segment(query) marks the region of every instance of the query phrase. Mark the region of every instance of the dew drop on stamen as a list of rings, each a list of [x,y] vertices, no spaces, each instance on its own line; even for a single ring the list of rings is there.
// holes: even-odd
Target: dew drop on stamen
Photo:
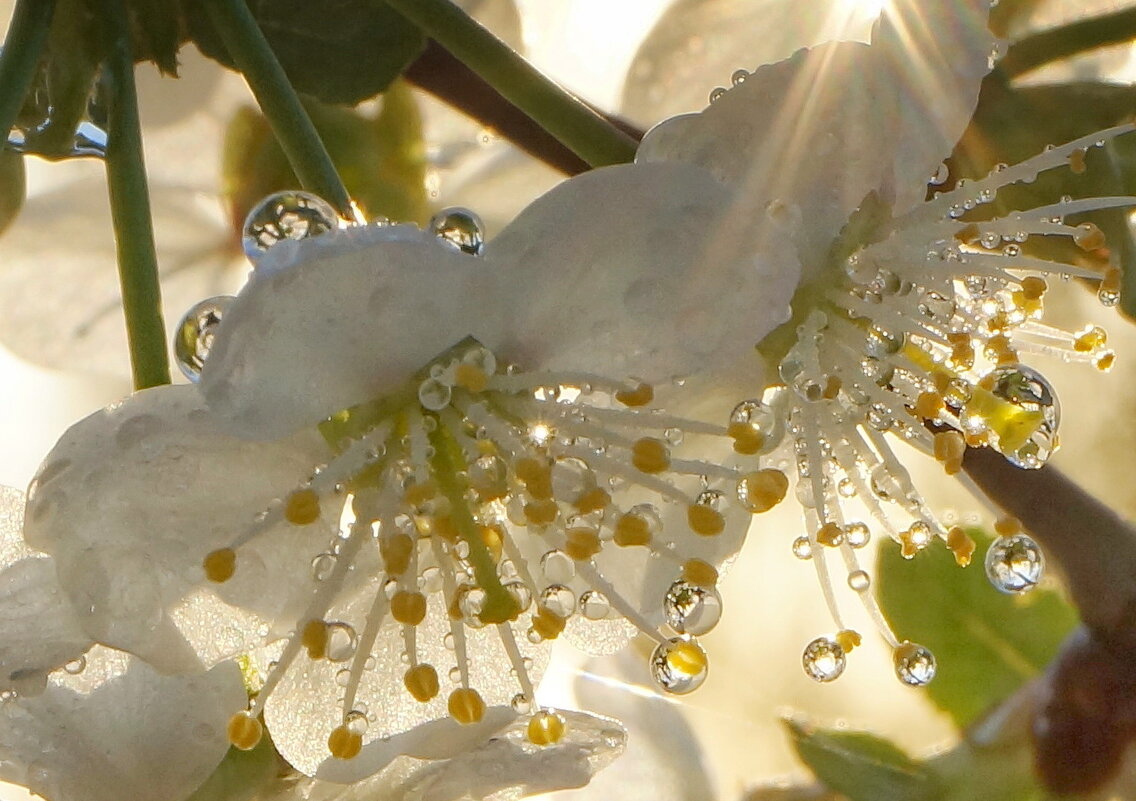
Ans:
[[[419,385],[417,394],[420,403],[424,409],[431,411],[440,411],[449,405],[452,397],[452,387],[437,378],[431,377],[422,381]]]
[[[807,675],[815,681],[824,683],[833,681],[843,673],[846,666],[846,658],[844,650],[837,642],[826,637],[822,637],[813,640],[807,645],[802,654],[802,665]]]
[[[333,554],[329,552],[322,552],[312,559],[311,568],[312,578],[317,581],[324,581],[329,577],[334,568],[338,558]]]
[[[579,602],[580,609],[584,617],[590,620],[601,620],[606,618],[610,614],[611,608],[610,603],[606,597],[600,591],[590,590],[581,595]]]
[[[664,597],[663,608],[666,621],[678,634],[702,635],[713,629],[720,620],[722,612],[722,599],[716,588],[692,584],[682,580],[673,582]]]
[[[870,531],[867,525],[861,522],[849,523],[845,528],[845,533],[847,544],[853,548],[861,548],[867,545],[870,540]]]
[[[510,704],[513,710],[518,714],[528,714],[532,708],[532,702],[524,693],[517,693],[511,700]]]
[[[272,194],[263,199],[249,212],[242,229],[242,244],[246,257],[255,264],[265,251],[284,239],[300,240],[320,235],[338,227],[338,216],[335,210],[328,202],[313,194],[301,191],[285,191]]]
[[[1011,536],[1002,536],[991,542],[985,558],[985,572],[992,585],[1000,591],[1009,594],[1021,594],[1033,589],[1039,582],[1044,571],[1044,555],[1037,543],[1025,534],[1018,533]]]
[[[1014,364],[996,368],[982,382],[990,387],[988,394],[976,393],[960,414],[960,425],[969,432],[989,431],[992,435],[992,446],[1011,463],[1025,469],[1041,468],[1056,450],[1060,411],[1058,401],[1050,384],[1040,373],[1024,365]]]
[[[469,255],[479,256],[484,252],[485,244],[484,226],[480,217],[473,211],[460,207],[452,207],[441,210],[431,217],[427,227],[438,239]]]
[[[356,649],[357,637],[356,631],[351,625],[341,622],[332,622],[327,625],[327,635],[326,658],[332,662],[344,662],[353,657]]]
[[[572,590],[563,585],[554,584],[544,588],[539,597],[538,605],[560,618],[565,619],[571,616],[576,608],[576,598]]]
[[[903,683],[912,686],[923,686],[927,684],[934,678],[936,671],[936,661],[931,651],[925,647],[911,642],[904,642],[896,648],[893,654],[893,659],[896,675]]]
[[[197,303],[185,314],[174,333],[174,356],[179,368],[187,379],[195,383],[200,379],[200,375],[212,346],[214,335],[226,312],[234,299],[232,296],[216,296]]]
[[[541,570],[547,580],[554,584],[567,584],[575,577],[575,564],[573,559],[565,552],[558,550],[552,550],[545,553],[541,558],[540,562]]]
[[[792,552],[798,559],[807,560],[812,557],[812,546],[808,537],[803,535],[797,537],[792,544]]]
[[[863,570],[856,570],[849,573],[847,579],[848,584],[851,589],[856,592],[865,592],[870,588],[871,582],[869,574]]]
[[[676,694],[685,694],[697,689],[705,680],[708,670],[707,654],[697,642],[679,637],[662,642],[655,649],[650,659],[650,665],[652,676],[660,688],[669,693]]]

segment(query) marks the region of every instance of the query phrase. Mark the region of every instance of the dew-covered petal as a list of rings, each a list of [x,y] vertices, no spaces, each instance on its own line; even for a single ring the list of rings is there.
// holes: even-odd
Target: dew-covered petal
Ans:
[[[337,411],[398,389],[432,358],[467,335],[476,335],[493,309],[481,303],[475,289],[485,264],[477,258],[465,255],[412,226],[362,226],[298,242],[281,242],[260,260],[256,274],[229,309],[217,333],[200,385],[213,411],[244,436],[269,438],[311,425]]]
[[[24,501],[23,492],[0,486],[0,689],[20,688],[42,682],[47,673],[81,656],[94,644],[83,631],[78,618],[59,587],[53,562],[50,558],[29,549],[20,538]]]
[[[67,431],[46,459],[29,490],[25,528],[28,543],[54,556],[61,583],[92,639],[138,654],[163,671],[196,669],[198,657],[209,663],[223,656],[209,642],[245,643],[260,625],[274,621],[299,579],[307,581],[310,543],[316,529],[327,532],[327,525],[287,526],[242,548],[236,576],[228,583],[205,588],[223,606],[231,605],[225,627],[213,629],[217,616],[177,614],[197,588],[206,584],[201,560],[254,525],[257,514],[306,478],[325,450],[314,432],[271,443],[253,443],[220,433],[194,387],[165,387],[143,392],[84,419]],[[187,627],[200,628],[191,637]]]
[[[795,257],[788,247],[753,247],[755,232],[778,229],[776,222],[763,216],[739,221],[730,216],[733,193],[700,168],[679,164],[621,165],[592,171],[559,185],[530,206],[489,245],[488,259],[506,313],[492,347],[500,356],[524,366],[557,370],[584,370],[606,375],[632,375],[653,381],[700,370],[708,372],[734,361],[785,319],[798,274]]]
[[[88,655],[86,668],[78,676],[54,673],[42,695],[31,698],[16,697],[0,704],[0,779],[19,784],[53,801],[168,801],[187,797],[212,771],[228,749],[225,728],[230,709],[241,703],[245,693],[238,667],[226,662],[201,675],[164,677],[138,659],[97,648]]]

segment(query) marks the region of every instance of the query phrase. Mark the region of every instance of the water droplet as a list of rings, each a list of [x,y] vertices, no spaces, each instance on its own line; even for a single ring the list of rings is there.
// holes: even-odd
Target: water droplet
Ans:
[[[759,453],[766,453],[777,447],[784,435],[785,428],[783,416],[778,414],[772,406],[764,400],[748,399],[737,404],[731,412],[729,421],[731,425],[735,424],[748,425],[756,432],[761,434],[763,440]]]
[[[356,649],[357,637],[355,629],[349,624],[341,622],[332,622],[327,625],[327,632],[328,638],[326,652],[327,659],[332,662],[344,662],[353,657]]]
[[[448,676],[452,682],[457,683],[461,681],[462,675],[460,668],[456,666],[449,669]]]
[[[254,263],[272,246],[285,239],[300,240],[326,233],[338,227],[338,216],[331,205],[316,195],[301,191],[285,191],[272,194],[262,200],[250,211],[243,225],[242,245],[247,258]]]
[[[368,723],[366,712],[362,709],[354,709],[345,715],[344,722],[345,727],[353,734],[362,735],[367,731]]]
[[[905,642],[894,651],[894,664],[897,677],[904,683],[910,686],[922,686],[927,684],[934,678],[936,671],[936,661],[930,650],[923,646],[913,643]]]
[[[847,525],[845,529],[846,542],[853,548],[861,548],[867,545],[870,540],[870,531],[867,525],[861,522],[855,522]]]
[[[335,677],[335,683],[340,687],[345,687],[350,683],[351,671],[349,668],[343,668],[336,672]]]
[[[605,618],[609,615],[611,608],[610,603],[606,597],[599,591],[591,590],[584,593],[580,599],[580,607],[584,617],[590,620],[601,620]]]
[[[1044,570],[1044,554],[1035,541],[1026,535],[1020,533],[1010,536],[999,537],[991,543],[985,558],[985,568],[986,574],[992,585],[1001,592],[1012,594],[1024,593],[1034,588],[1040,580]]]
[[[431,594],[436,593],[442,590],[444,585],[444,578],[440,569],[435,566],[431,566],[424,569],[421,574],[420,590],[425,594]]]
[[[944,184],[947,180],[949,176],[949,168],[945,163],[941,163],[938,167],[934,175],[930,178],[929,183],[936,186]]]
[[[742,83],[750,76],[750,72],[745,69],[737,69],[731,76],[731,84],[736,86]]]
[[[844,649],[836,642],[824,636],[813,640],[805,648],[802,655],[802,664],[807,675],[814,680],[820,682],[829,682],[834,680],[842,674],[846,666],[846,659]]]
[[[333,554],[329,552],[325,552],[319,554],[312,559],[311,566],[312,576],[315,581],[324,581],[329,577],[337,561],[337,557]]]
[[[432,411],[439,411],[448,406],[452,396],[452,387],[436,378],[431,377],[422,381],[418,388],[418,399],[423,408]]]
[[[1050,384],[1040,373],[1024,365],[1016,364],[997,368],[982,381],[984,385],[990,386],[989,395],[976,393],[960,415],[960,424],[968,432],[989,432],[992,446],[1013,464],[1021,468],[1036,469],[1044,465],[1056,450],[1060,411],[1057,399]],[[992,404],[987,401],[991,394],[996,401]]]
[[[540,560],[541,570],[548,581],[554,584],[567,584],[575,575],[575,562],[567,553],[557,550],[552,550],[545,553]]]
[[[575,610],[576,604],[575,594],[566,586],[558,584],[551,584],[541,592],[539,599],[539,605],[561,618],[569,618]]]
[[[234,299],[230,296],[216,296],[197,303],[185,314],[175,331],[174,340],[175,361],[186,378],[195,383],[199,380],[202,369],[211,349],[214,335],[226,311]]]
[[[511,706],[514,711],[521,715],[526,715],[531,711],[532,707],[531,701],[524,693],[517,693],[511,700]]]
[[[927,318],[942,323],[948,323],[955,313],[956,307],[955,301],[935,291],[928,291],[923,293],[918,304],[918,311]]]
[[[854,591],[859,592],[866,592],[870,587],[871,582],[869,574],[863,570],[856,570],[849,573],[847,579],[849,587]]]
[[[716,588],[694,585],[682,580],[673,582],[664,597],[663,608],[667,623],[679,634],[701,635],[710,631],[719,622],[722,612],[722,599]]]
[[[717,101],[726,94],[727,90],[723,87],[715,87],[709,94],[708,99],[711,104]]]
[[[799,536],[792,542],[792,552],[798,559],[807,560],[812,557],[812,547],[808,536]]]
[[[657,684],[665,691],[674,694],[685,694],[697,689],[705,680],[708,670],[708,662],[706,652],[696,641],[680,637],[671,639],[659,644],[655,649],[650,659],[650,666],[652,675]]]
[[[441,210],[431,217],[427,229],[442,241],[450,244],[462,252],[474,256],[480,256],[484,251],[485,244],[484,233],[484,226],[479,216],[468,208],[452,207]]]
[[[75,659],[68,662],[63,666],[64,671],[71,675],[77,675],[83,672],[86,668],[87,664],[87,660],[85,655],[80,655]]]
[[[523,581],[518,580],[504,583],[503,587],[514,599],[519,610],[523,612],[527,610],[531,604],[532,600],[532,594],[529,588]]]

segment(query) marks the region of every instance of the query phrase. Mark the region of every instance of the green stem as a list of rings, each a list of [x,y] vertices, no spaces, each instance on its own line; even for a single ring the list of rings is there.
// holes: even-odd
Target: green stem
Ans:
[[[387,4],[398,11],[479,75],[502,95],[592,167],[630,162],[634,157],[637,143],[577,98],[546,77],[496,37],[447,0],[387,0]]]
[[[20,110],[35,73],[48,33],[55,4],[54,0],[18,0],[0,56],[0,129],[6,138]]]
[[[1060,27],[1024,37],[1013,44],[999,63],[996,69],[1008,78],[1013,78],[1043,65],[1087,51],[1114,44],[1126,42],[1136,36],[1136,7],[1079,20]]]
[[[206,0],[205,6],[232,59],[247,81],[301,185],[331,203],[344,219],[354,220],[355,213],[348,194],[320,137],[281,65],[244,0]]]
[[[104,5],[104,36],[106,83],[109,97],[108,142],[106,161],[108,185],[126,327],[135,389],[171,383],[161,304],[160,289],[136,95],[128,19],[123,0],[108,0]]]

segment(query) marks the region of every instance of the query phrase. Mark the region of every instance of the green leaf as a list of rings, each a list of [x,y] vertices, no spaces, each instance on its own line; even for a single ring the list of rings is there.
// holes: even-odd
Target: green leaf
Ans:
[[[251,801],[258,796],[261,789],[276,776],[278,768],[278,757],[270,738],[264,736],[256,747],[249,751],[244,751],[231,747],[213,773],[186,801]]]
[[[418,29],[383,3],[372,0],[247,0],[248,5],[295,89],[327,103],[353,105],[383,91],[422,50],[426,41]],[[190,36],[204,54],[231,68],[234,64],[218,33],[212,26],[201,0],[181,0]]]
[[[412,92],[400,81],[396,81],[384,95],[377,115],[311,101],[304,103],[353,200],[368,218],[385,217],[424,224],[430,213],[425,185],[426,161],[421,119]],[[235,232],[255,203],[272,192],[296,188],[300,185],[263,115],[247,106],[236,114],[226,131],[223,160],[223,192]]]
[[[906,561],[895,542],[881,544],[876,572],[877,599],[896,636],[926,645],[936,656],[939,671],[926,690],[932,701],[964,727],[995,703],[1001,701],[1028,680],[1040,674],[1058,651],[1060,644],[1078,622],[1075,611],[1054,592],[1040,588],[1020,596],[1005,595],[991,587],[980,563],[991,538],[979,530],[970,531],[978,546],[975,562],[966,568],[957,567],[952,553],[944,547],[931,547]]]
[[[939,791],[935,777],[926,767],[915,761],[890,741],[865,732],[820,729],[788,719],[786,723],[798,755],[826,786],[842,794],[852,801],[938,801]]]

